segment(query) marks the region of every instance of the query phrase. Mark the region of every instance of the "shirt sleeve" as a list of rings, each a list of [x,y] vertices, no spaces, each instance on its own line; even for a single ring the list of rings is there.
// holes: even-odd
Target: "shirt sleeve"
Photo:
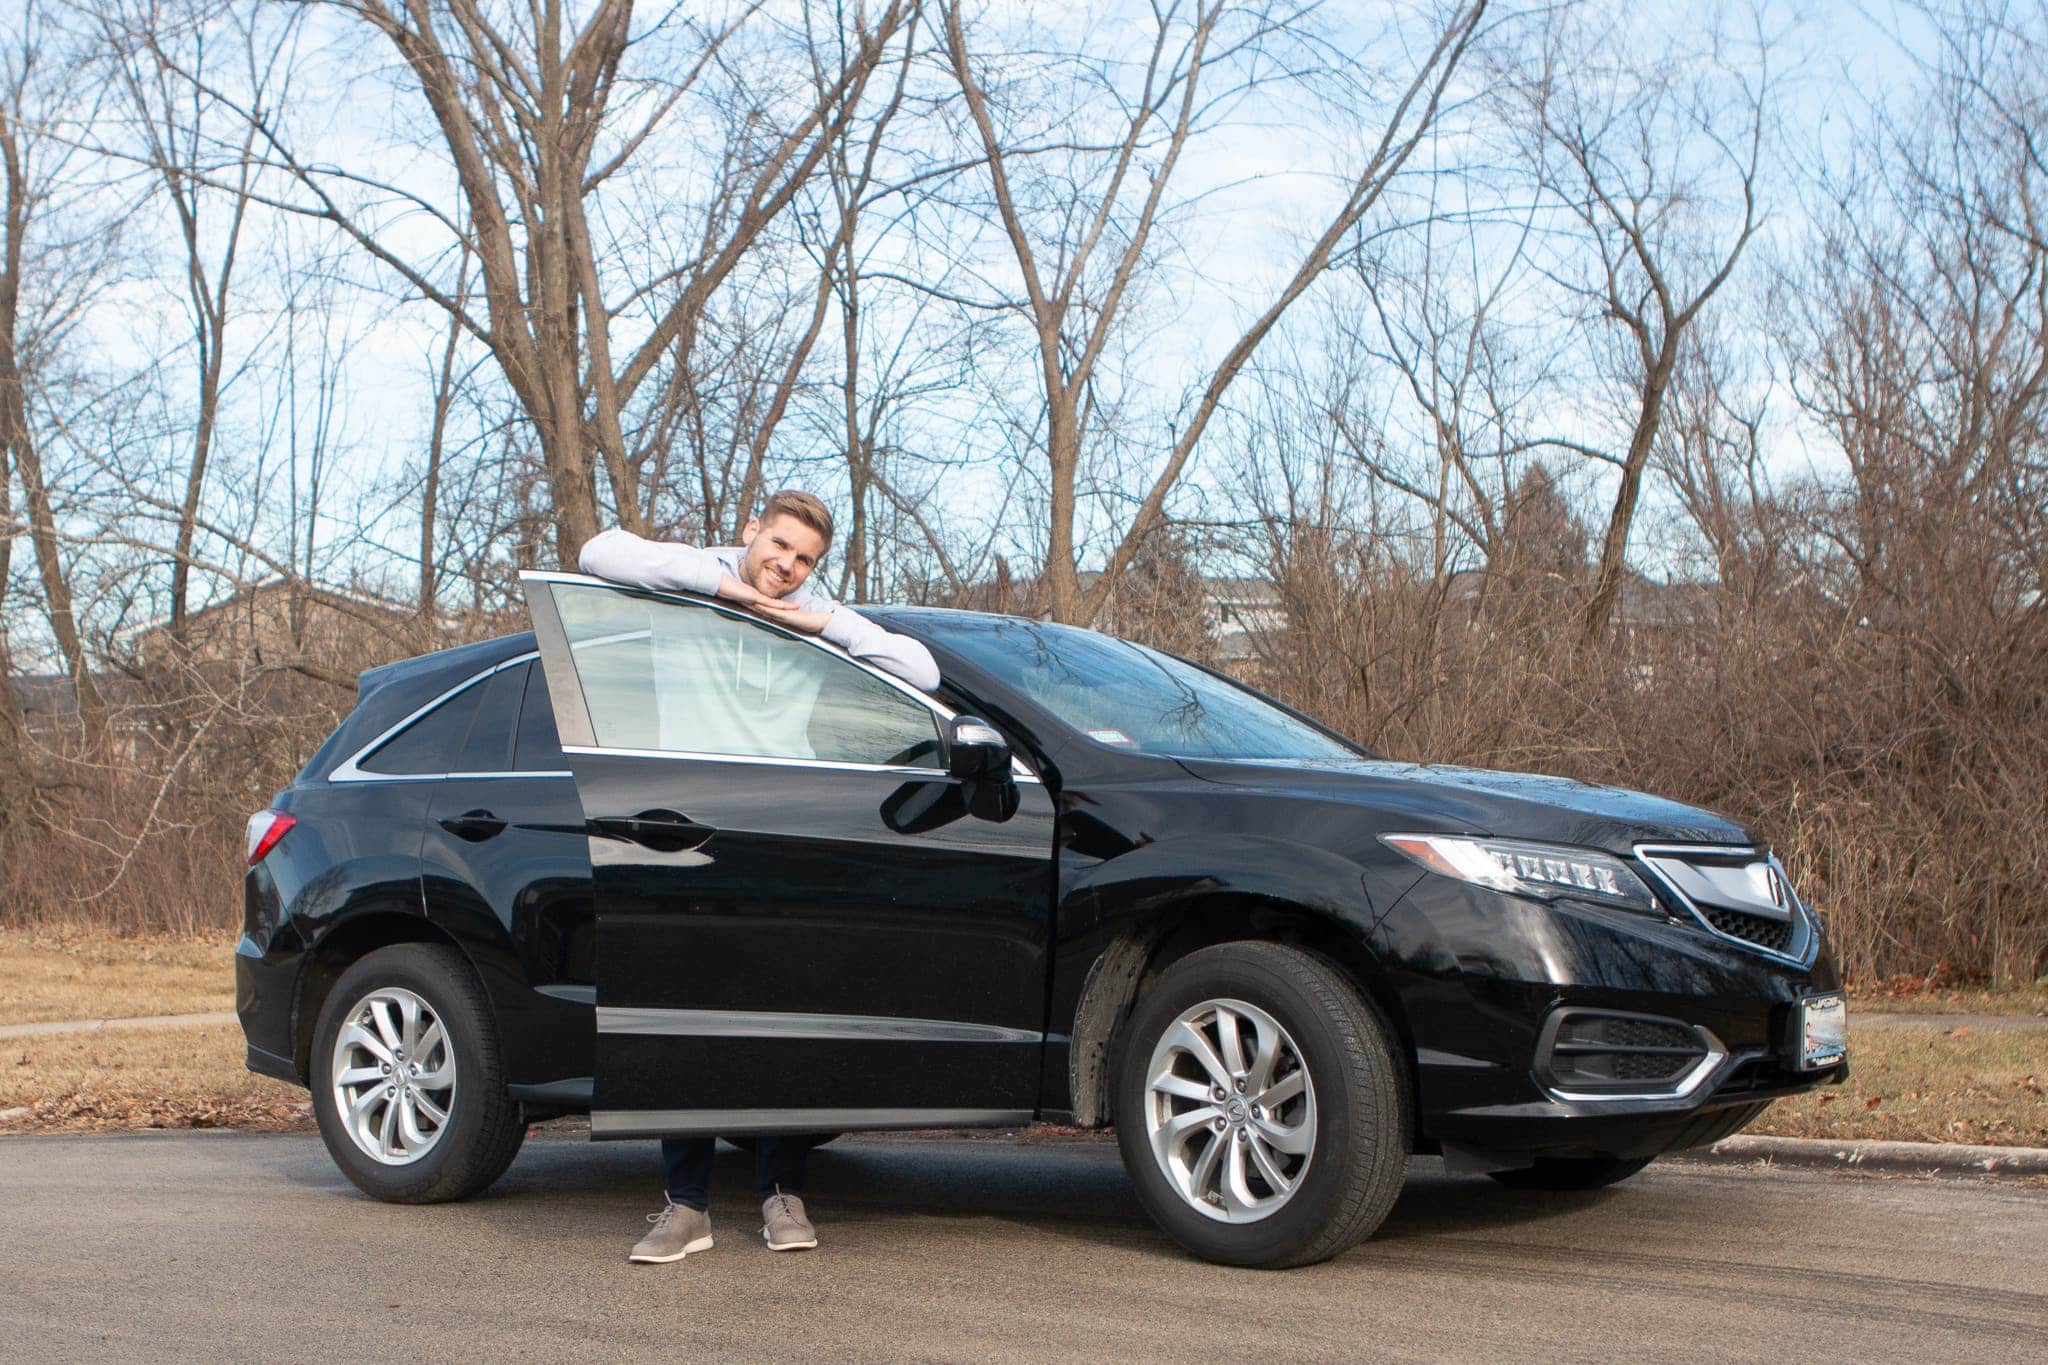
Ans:
[[[932,691],[940,684],[940,671],[928,649],[920,642],[890,631],[844,606],[832,606],[821,637],[855,657],[882,669],[924,691]]]
[[[605,530],[584,545],[578,557],[581,571],[616,582],[663,591],[685,591],[707,596],[715,595],[726,568],[712,551],[674,543],[651,541],[620,528]]]

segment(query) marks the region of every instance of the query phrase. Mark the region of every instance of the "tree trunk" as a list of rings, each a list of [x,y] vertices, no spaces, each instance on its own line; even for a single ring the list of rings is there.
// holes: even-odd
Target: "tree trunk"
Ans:
[[[1083,598],[1078,577],[1074,531],[1076,508],[1076,481],[1080,444],[1077,415],[1067,394],[1052,394],[1048,409],[1048,452],[1050,483],[1049,534],[1045,575],[1045,608],[1055,622],[1086,625]]]
[[[1604,636],[1609,626],[1625,571],[1627,546],[1645,472],[1661,419],[1662,408],[1675,361],[1674,331],[1667,329],[1666,348],[1646,375],[1644,397],[1623,466],[1620,485],[1603,542],[1595,582],[1584,611],[1581,639],[1589,645]]]

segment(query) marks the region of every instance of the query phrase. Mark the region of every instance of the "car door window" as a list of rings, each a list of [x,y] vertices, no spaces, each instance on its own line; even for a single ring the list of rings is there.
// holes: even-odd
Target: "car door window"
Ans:
[[[561,584],[553,593],[599,747],[935,768],[941,747],[932,710],[842,658],[769,627],[715,609],[611,589]]]
[[[515,744],[515,770],[525,772],[561,772],[568,768],[560,743],[544,668],[530,665]]]
[[[399,775],[441,775],[453,770],[477,708],[481,687],[472,684],[431,710],[358,762],[358,767],[365,772]]]
[[[471,690],[478,693],[475,715],[455,770],[467,773],[502,773],[510,770],[513,756],[513,739],[529,664],[520,664],[514,667],[501,669]]]

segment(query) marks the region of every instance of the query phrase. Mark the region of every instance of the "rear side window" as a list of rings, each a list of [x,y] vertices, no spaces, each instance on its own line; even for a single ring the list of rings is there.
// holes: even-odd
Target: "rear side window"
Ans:
[[[430,711],[358,763],[359,768],[368,772],[405,775],[442,774],[452,771],[476,713],[483,687],[472,685]]]
[[[515,768],[519,771],[567,771],[568,765],[560,746],[544,669],[529,664],[523,705],[520,711],[516,741]]]
[[[467,773],[499,773],[511,770],[515,735],[529,664],[499,670],[473,689],[479,696],[474,717],[456,771]]]

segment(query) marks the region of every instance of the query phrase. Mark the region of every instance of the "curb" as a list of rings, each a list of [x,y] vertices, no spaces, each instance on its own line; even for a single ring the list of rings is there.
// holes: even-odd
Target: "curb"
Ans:
[[[2048,1175],[2048,1149],[1873,1140],[1835,1141],[1764,1136],[1734,1136],[1706,1148],[1672,1155],[1689,1159],[1714,1162],[1766,1162],[1778,1165],[1820,1168],[1844,1168],[1928,1174],[1976,1175],[1986,1173]]]

